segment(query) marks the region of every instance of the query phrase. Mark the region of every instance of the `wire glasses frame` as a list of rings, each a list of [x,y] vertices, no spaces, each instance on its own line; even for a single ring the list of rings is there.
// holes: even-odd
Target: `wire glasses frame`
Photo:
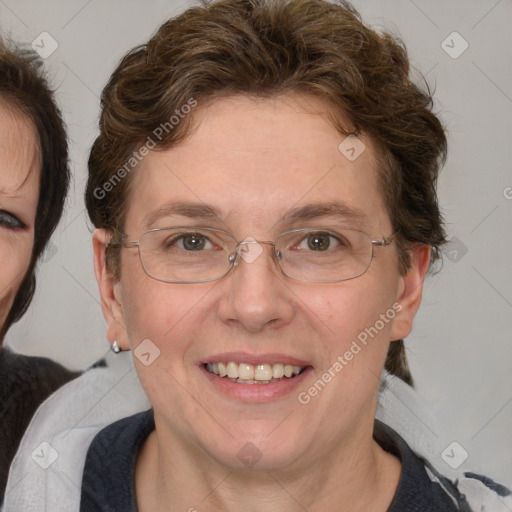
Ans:
[[[249,264],[263,252],[262,245],[270,245],[273,249],[273,257],[284,275],[291,279],[304,282],[329,283],[340,282],[356,278],[364,274],[370,266],[374,255],[374,246],[383,247],[389,246],[399,231],[377,240],[372,239],[368,234],[354,229],[333,230],[332,228],[303,228],[286,231],[277,236],[275,241],[259,241],[249,237],[240,242],[229,232],[214,228],[193,226],[177,226],[150,230],[140,235],[138,241],[123,233],[119,242],[111,241],[110,247],[132,248],[137,247],[140,261],[144,271],[149,277],[163,282],[181,284],[190,284],[210,282],[223,278],[244,259]],[[334,240],[335,248],[331,250],[325,250],[325,237]],[[308,242],[308,249],[297,245]],[[327,249],[330,249],[331,241],[327,241]],[[189,242],[189,250],[185,246],[185,241]],[[212,246],[205,250],[205,243]],[[310,241],[317,245],[311,246]]]

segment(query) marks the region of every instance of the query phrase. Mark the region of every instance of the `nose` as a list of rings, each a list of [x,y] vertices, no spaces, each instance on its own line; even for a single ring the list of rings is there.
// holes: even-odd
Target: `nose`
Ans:
[[[234,268],[225,278],[225,291],[219,307],[219,317],[223,322],[240,326],[250,332],[256,333],[268,328],[278,328],[290,322],[294,313],[294,305],[293,294],[273,255],[274,248],[272,243],[259,243],[252,239],[248,239],[239,245]]]

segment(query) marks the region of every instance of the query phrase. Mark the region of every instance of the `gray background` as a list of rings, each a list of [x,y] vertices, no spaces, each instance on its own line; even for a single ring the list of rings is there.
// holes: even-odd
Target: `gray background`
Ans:
[[[374,1],[354,0],[365,21],[401,36],[407,44],[414,67],[423,72],[436,91],[436,105],[449,131],[450,156],[439,180],[439,196],[451,240],[441,272],[427,279],[423,302],[411,336],[405,341],[418,391],[429,401],[439,421],[439,443],[442,448],[457,440],[452,460],[463,458],[463,448],[469,457],[455,472],[446,464],[444,473],[450,476],[469,469],[483,472],[512,487],[512,173],[511,168],[512,118],[512,0],[396,0]],[[89,225],[83,203],[88,151],[96,135],[100,91],[122,55],[133,46],[145,42],[163,21],[179,12],[192,2],[117,0],[56,0],[50,1],[0,0],[0,30],[18,41],[31,42],[46,31],[58,42],[58,49],[46,60],[69,130],[74,180],[65,215],[39,272],[39,284],[35,299],[27,315],[8,335],[8,344],[23,353],[49,356],[72,368],[86,368],[109,351],[93,272]],[[453,58],[462,49],[465,40],[469,46],[459,57]]]

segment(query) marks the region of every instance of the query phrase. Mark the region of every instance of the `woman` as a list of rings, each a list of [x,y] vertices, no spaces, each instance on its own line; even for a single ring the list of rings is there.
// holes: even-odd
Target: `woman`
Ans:
[[[44,429],[21,448],[16,471],[11,474],[13,493],[8,510],[39,510],[51,500],[52,510],[111,511],[202,511],[261,510],[470,511],[510,502],[509,491],[480,476],[466,473],[456,485],[441,475],[388,425],[375,419],[380,388],[398,385],[388,372],[409,380],[401,340],[408,335],[420,303],[423,279],[445,240],[434,184],[446,151],[445,131],[431,109],[431,97],[409,81],[407,55],[400,42],[367,28],[347,3],[333,4],[319,0],[222,0],[191,9],[164,24],[148,43],[131,51],[116,69],[103,93],[100,133],[91,151],[86,202],[94,226],[95,267],[110,342],[119,351],[132,351],[137,374],[152,408],[108,425],[114,400],[102,400],[124,388],[124,377],[98,386],[98,373],[68,386],[83,399],[89,382],[98,387],[93,399],[59,432]],[[52,446],[54,465],[15,490],[15,484],[29,472],[27,450],[45,440]],[[45,497],[29,503],[22,496],[32,490]]]
[[[69,180],[67,161],[67,142],[62,120],[51,91],[42,73],[40,62],[32,53],[8,47],[0,39],[0,404],[0,503],[2,502],[9,466],[25,429],[38,405],[55,390],[76,375],[46,358],[21,356],[1,346],[8,328],[22,316],[30,304],[35,288],[35,268],[61,216]]]

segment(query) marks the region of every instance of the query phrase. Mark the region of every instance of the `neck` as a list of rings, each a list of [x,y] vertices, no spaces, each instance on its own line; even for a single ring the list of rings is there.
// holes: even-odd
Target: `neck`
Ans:
[[[157,423],[157,430],[151,434],[142,449],[137,462],[136,483],[138,505],[140,512],[167,510],[232,512],[242,510],[249,512],[260,512],[263,507],[266,512],[281,512],[318,511],[343,505],[344,512],[383,512],[388,509],[398,484],[400,473],[400,461],[386,452],[372,439],[373,423],[367,429],[357,429],[357,434],[350,442],[341,443],[343,447],[322,457],[316,456],[313,463],[304,457],[283,469],[269,470],[243,470],[230,468],[213,459],[203,451],[187,444],[162,430]]]

